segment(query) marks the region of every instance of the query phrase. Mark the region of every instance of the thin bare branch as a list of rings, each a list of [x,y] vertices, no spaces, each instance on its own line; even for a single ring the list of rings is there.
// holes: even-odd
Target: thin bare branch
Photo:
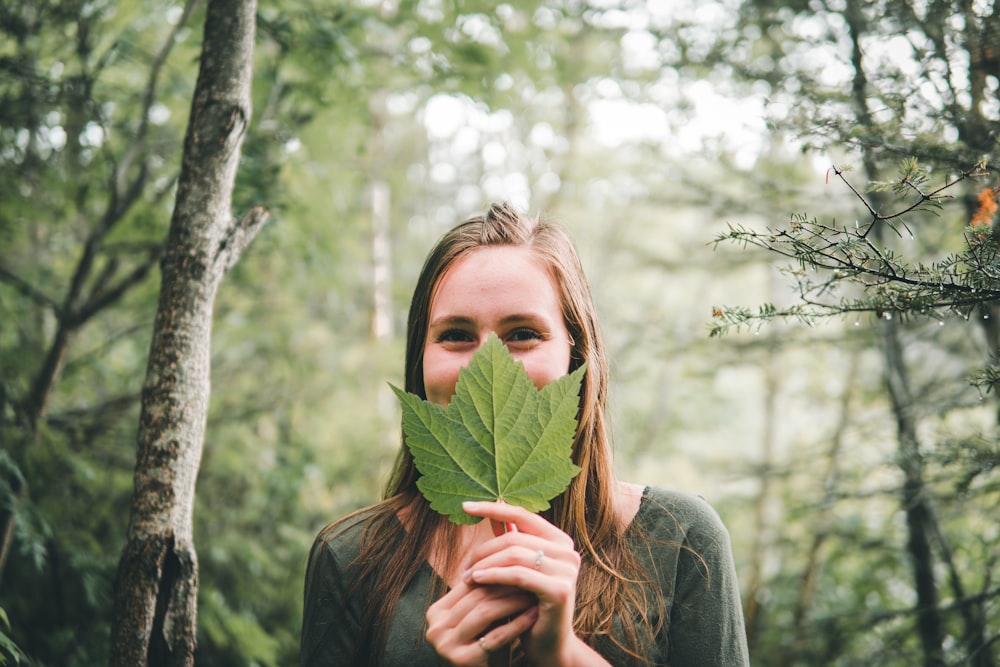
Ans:
[[[134,163],[145,149],[145,142],[149,126],[149,114],[156,98],[156,93],[159,76],[169,54],[176,43],[178,33],[185,28],[193,13],[203,0],[187,0],[180,18],[173,27],[154,58],[151,64],[143,95],[139,127],[130,146],[117,166],[113,186],[116,193],[122,194],[129,188],[126,184],[126,178]]]

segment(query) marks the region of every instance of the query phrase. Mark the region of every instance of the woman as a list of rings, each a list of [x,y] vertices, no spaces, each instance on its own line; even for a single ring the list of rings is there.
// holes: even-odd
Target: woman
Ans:
[[[383,501],[326,526],[313,545],[306,579],[301,665],[373,665],[417,667],[443,665],[661,665],[701,667],[748,664],[742,613],[727,533],[715,512],[701,499],[659,488],[643,488],[616,480],[605,425],[608,367],[591,297],[576,252],[561,228],[520,214],[508,205],[493,205],[485,216],[469,219],[445,235],[430,253],[415,289],[408,320],[405,390],[442,405],[449,403],[459,372],[492,331],[497,334],[539,388],[586,362],[572,459],[583,470],[542,516],[502,503],[468,503],[465,512],[490,520],[458,527],[431,509],[415,485],[419,475],[407,447],[402,446]],[[491,526],[509,526],[497,536]]]

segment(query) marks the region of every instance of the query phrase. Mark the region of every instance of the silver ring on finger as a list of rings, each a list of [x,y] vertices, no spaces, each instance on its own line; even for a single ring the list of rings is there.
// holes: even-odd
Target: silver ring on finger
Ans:
[[[534,567],[538,570],[541,566],[545,555],[542,549],[537,550],[534,562]]]
[[[491,649],[486,644],[485,636],[480,636],[477,641],[482,650],[488,655],[491,653]]]

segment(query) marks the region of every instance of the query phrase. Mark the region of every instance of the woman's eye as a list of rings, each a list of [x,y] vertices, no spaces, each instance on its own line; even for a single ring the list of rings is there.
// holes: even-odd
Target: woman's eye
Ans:
[[[519,329],[510,333],[507,337],[507,342],[511,343],[528,342],[542,340],[543,338],[542,334],[535,330],[531,329]]]
[[[471,342],[473,339],[469,333],[461,330],[451,329],[453,330],[446,330],[437,336],[437,342],[442,343],[464,343]]]

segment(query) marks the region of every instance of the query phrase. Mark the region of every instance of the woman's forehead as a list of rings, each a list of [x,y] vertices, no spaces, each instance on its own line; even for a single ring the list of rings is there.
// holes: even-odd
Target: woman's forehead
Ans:
[[[559,305],[560,298],[556,283],[545,262],[530,248],[519,246],[488,246],[470,251],[455,261],[439,278],[430,298],[430,317],[444,316],[444,311],[478,309],[502,305],[506,308],[522,309],[527,312]]]

